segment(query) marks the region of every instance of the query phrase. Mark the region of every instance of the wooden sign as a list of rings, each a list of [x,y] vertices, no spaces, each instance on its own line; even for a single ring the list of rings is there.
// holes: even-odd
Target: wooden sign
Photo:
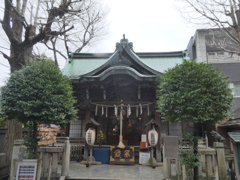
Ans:
[[[38,145],[48,145],[54,143],[56,143],[56,138],[58,131],[59,133],[60,127],[60,126],[53,124],[47,125],[41,124],[39,125],[38,126],[38,139],[39,137]]]
[[[127,145],[125,148],[120,148],[116,146],[111,146],[110,149],[110,164],[113,165],[118,164],[122,164],[135,165],[134,148],[133,146],[128,147]]]

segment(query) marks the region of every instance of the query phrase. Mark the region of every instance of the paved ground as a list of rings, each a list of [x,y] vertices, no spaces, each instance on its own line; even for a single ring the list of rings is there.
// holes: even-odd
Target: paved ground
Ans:
[[[133,166],[125,165],[110,165],[106,164],[98,165],[93,165],[89,167],[86,167],[86,165],[81,164],[78,162],[71,161],[70,164],[70,169],[69,176],[70,174],[70,179],[94,179],[101,180],[99,179],[106,180],[137,180],[163,180],[163,167],[158,166],[154,170],[153,168],[149,166],[137,165]]]

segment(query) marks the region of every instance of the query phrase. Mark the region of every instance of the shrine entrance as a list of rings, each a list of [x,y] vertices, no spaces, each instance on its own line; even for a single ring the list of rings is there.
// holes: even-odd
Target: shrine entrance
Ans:
[[[106,136],[105,143],[109,145],[116,145],[119,143],[120,127],[120,111],[121,107],[123,111],[122,122],[122,127],[123,143],[126,145],[139,145],[141,138],[141,134],[146,134],[147,132],[145,125],[147,123],[155,116],[155,111],[154,107],[155,101],[155,87],[150,85],[142,87],[140,82],[138,82],[130,76],[112,75],[103,82],[104,86],[104,90],[102,91],[106,94],[100,94],[106,99],[97,102],[97,96],[99,89],[95,88],[91,89],[90,93],[96,95],[91,98],[96,98],[96,99],[91,105],[94,112],[90,112],[92,116],[94,113],[94,119],[101,125],[97,127],[97,133],[101,130]]]
[[[142,130],[144,125],[143,125],[141,117],[136,117],[136,110],[133,109],[131,113],[132,113],[129,117],[125,116],[123,116],[123,143],[126,145],[139,145],[140,140],[141,142],[141,138]],[[109,117],[107,127],[107,136],[106,143],[109,144],[114,144],[114,145],[118,144],[119,140],[120,128],[120,118],[118,115],[117,118],[114,114]],[[113,108],[112,107],[111,111],[114,112]]]

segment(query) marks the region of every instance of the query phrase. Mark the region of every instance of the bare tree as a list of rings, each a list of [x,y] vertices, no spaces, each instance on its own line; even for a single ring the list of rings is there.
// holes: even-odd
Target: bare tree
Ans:
[[[71,14],[64,16],[61,22],[56,24],[61,31],[65,31],[67,27],[74,25],[74,29],[65,33],[60,36],[52,36],[50,41],[47,41],[45,44],[48,48],[54,52],[54,57],[56,64],[58,64],[57,59],[57,54],[61,56],[66,59],[71,52],[81,52],[84,48],[85,50],[90,46],[108,36],[108,23],[106,20],[109,10],[104,4],[102,0],[86,0],[81,4],[79,4],[81,9],[81,14],[74,16]]]
[[[40,51],[41,47],[36,48],[40,44],[50,44],[50,47],[54,52],[55,61],[58,65],[56,53],[64,54],[62,50],[58,49],[60,40],[66,41],[61,46],[67,48],[67,52],[69,52],[68,42],[72,40],[71,35],[83,36],[82,44],[80,47],[74,40],[75,45],[82,48],[85,46],[97,36],[98,32],[93,32],[102,30],[103,28],[94,28],[100,26],[101,27],[101,22],[106,16],[105,9],[91,9],[91,7],[96,8],[92,4],[98,0],[4,0],[3,15],[3,19],[0,20],[4,34],[1,34],[1,39],[9,42],[9,53],[6,53],[5,46],[0,46],[0,52],[8,61],[10,65],[10,72],[21,69],[24,66],[29,64],[29,60],[31,56],[36,55],[35,52],[39,50],[37,54],[41,54],[44,53]],[[4,150],[7,154],[8,163],[11,158],[13,142],[16,139],[22,138],[21,124],[14,120],[12,120],[7,123],[8,130],[4,144]],[[88,28],[82,27],[85,31],[81,31],[77,33],[77,28],[81,27],[84,23],[90,24]],[[102,20],[94,20],[98,18]],[[70,33],[74,28],[74,32]],[[95,24],[96,22],[100,24]]]
[[[184,20],[188,23],[193,24],[198,26],[196,27],[207,28],[219,28],[222,30],[222,34],[220,33],[217,34],[213,33],[212,39],[208,43],[213,46],[220,48],[223,50],[228,52],[240,54],[240,0],[174,0],[178,3],[176,5],[177,9],[181,14]]]

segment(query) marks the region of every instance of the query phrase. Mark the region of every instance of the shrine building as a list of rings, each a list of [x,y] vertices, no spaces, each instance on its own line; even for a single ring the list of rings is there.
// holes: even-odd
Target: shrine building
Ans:
[[[157,88],[160,82],[160,76],[169,68],[181,63],[185,57],[185,51],[165,52],[142,52],[136,53],[133,49],[133,44],[123,37],[118,44],[116,42],[116,50],[112,53],[70,53],[63,70],[63,74],[68,76],[72,81],[74,91],[78,101],[76,106],[79,110],[78,116],[78,120],[71,122],[68,126],[66,134],[70,137],[85,137],[86,125],[93,120],[101,125],[95,127],[97,135],[101,129],[105,136],[105,144],[110,145],[117,145],[119,141],[120,123],[119,125],[120,108],[123,108],[123,125],[122,132],[124,145],[139,145],[142,134],[146,134],[151,127],[147,125],[151,120],[157,123],[156,129],[159,135],[158,142],[156,149],[157,155],[160,151],[161,141],[161,136],[167,135],[176,136],[180,136],[182,131],[181,125],[176,123],[162,122],[160,114],[157,110]],[[160,156],[156,155],[157,161]]]

